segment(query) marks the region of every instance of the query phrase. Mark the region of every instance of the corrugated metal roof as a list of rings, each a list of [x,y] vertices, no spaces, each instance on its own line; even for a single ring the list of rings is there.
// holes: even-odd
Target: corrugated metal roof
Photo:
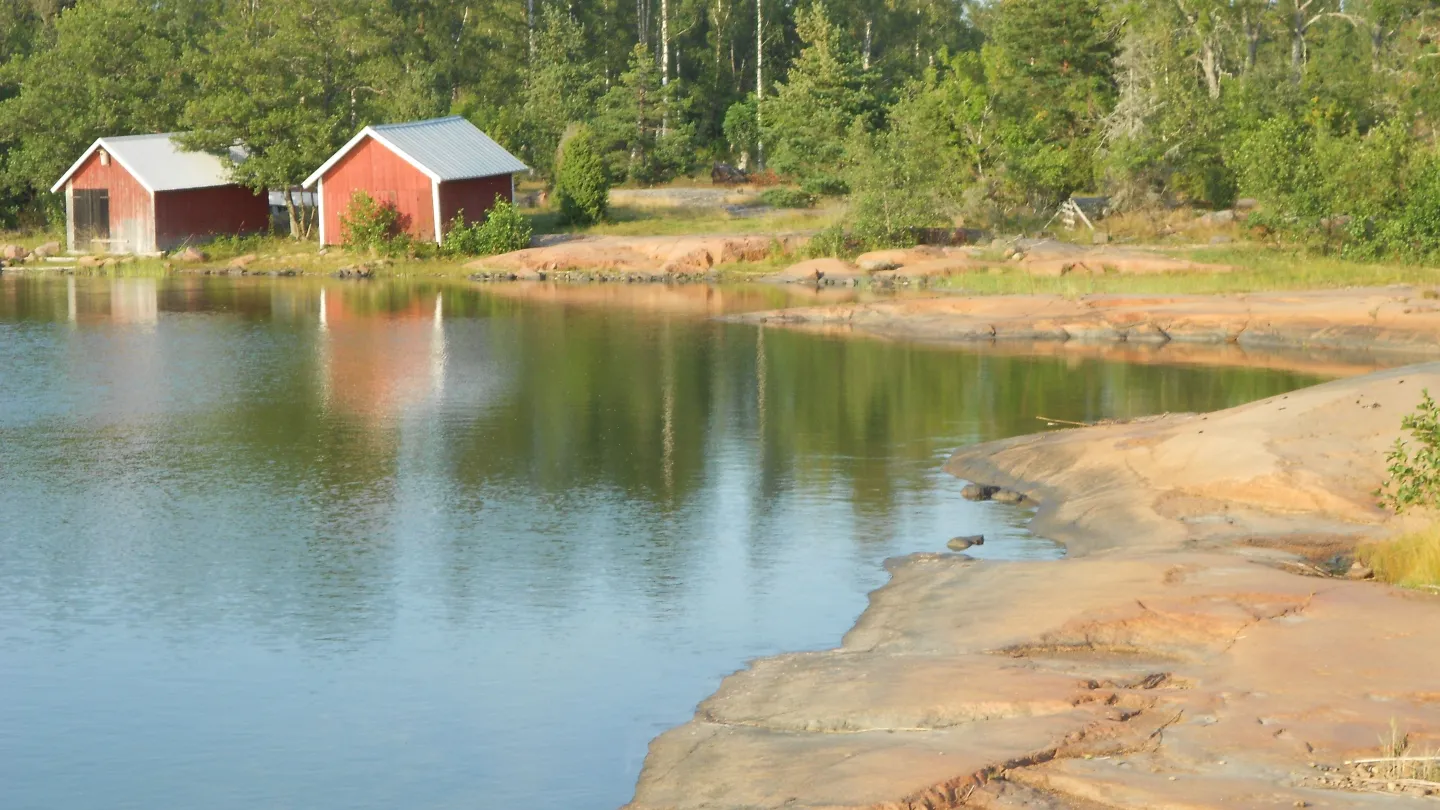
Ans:
[[[58,191],[64,184],[97,149],[103,148],[149,191],[157,192],[225,186],[232,183],[226,163],[214,154],[184,150],[174,139],[181,133],[108,137],[98,139],[55,184],[51,191]],[[229,157],[235,163],[243,162],[247,154],[241,147],[231,147]]]
[[[527,166],[462,116],[451,117],[396,124],[377,125],[365,128],[335,154],[302,184],[309,188],[347,153],[368,135],[395,151],[433,179],[443,182],[517,173],[528,170]]]
[[[371,127],[377,134],[426,168],[441,181],[461,180],[522,172],[528,167],[462,116],[451,117],[399,124],[380,125]]]

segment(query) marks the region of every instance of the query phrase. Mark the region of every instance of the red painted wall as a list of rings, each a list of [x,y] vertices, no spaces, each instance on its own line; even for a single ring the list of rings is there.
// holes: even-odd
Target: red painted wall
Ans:
[[[248,188],[236,185],[155,193],[155,211],[158,250],[169,250],[184,244],[203,242],[216,235],[258,233],[269,229],[268,197],[256,194]]]
[[[509,174],[468,180],[443,182],[440,186],[442,228],[448,225],[462,208],[467,222],[480,222],[491,208],[497,195],[512,203],[512,178]]]
[[[110,239],[114,240],[108,249],[112,252],[150,252],[156,249],[153,242],[154,226],[152,203],[149,192],[112,157],[108,166],[102,165],[99,151],[96,151],[69,180],[71,189],[109,189]],[[91,245],[72,245],[73,249],[90,253]],[[103,245],[94,245],[95,251],[104,252]]]
[[[326,244],[340,244],[343,240],[340,219],[355,191],[364,191],[380,202],[392,204],[399,213],[402,228],[418,240],[432,240],[436,237],[431,179],[384,146],[367,137],[344,157],[323,176],[324,238]]]

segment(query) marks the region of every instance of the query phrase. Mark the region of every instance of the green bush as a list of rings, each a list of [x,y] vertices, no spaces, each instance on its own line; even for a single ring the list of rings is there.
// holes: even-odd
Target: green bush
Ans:
[[[340,217],[343,245],[349,248],[389,253],[392,249],[391,242],[398,236],[399,214],[392,205],[380,203],[363,191],[357,191],[352,196],[347,207]]]
[[[528,219],[520,213],[515,205],[498,194],[493,206],[484,220],[476,223],[466,223],[463,211],[459,212],[447,230],[441,250],[444,254],[452,256],[485,256],[511,252],[529,247],[533,229]]]
[[[563,220],[572,225],[588,225],[604,220],[608,212],[609,179],[597,147],[595,136],[588,126],[579,125],[561,147],[554,192]]]
[[[1440,505],[1440,408],[1426,389],[1416,411],[1402,418],[1402,428],[1410,432],[1414,447],[1398,438],[1386,458],[1388,478],[1377,493],[1382,504],[1400,513],[1411,506],[1431,507]]]
[[[814,206],[816,201],[815,196],[801,189],[780,187],[768,189],[761,193],[759,198],[762,204],[777,208],[809,208]]]
[[[854,253],[850,248],[850,240],[841,224],[837,223],[826,227],[814,235],[805,246],[805,254],[812,258],[832,257],[839,258]]]

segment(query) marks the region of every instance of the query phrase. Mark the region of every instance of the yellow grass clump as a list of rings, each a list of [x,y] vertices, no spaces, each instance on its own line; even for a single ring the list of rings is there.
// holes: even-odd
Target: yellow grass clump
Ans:
[[[1377,579],[1406,587],[1440,588],[1440,524],[1433,524],[1423,530],[1407,533],[1389,540],[1363,545],[1356,550],[1357,559],[1373,571]]]

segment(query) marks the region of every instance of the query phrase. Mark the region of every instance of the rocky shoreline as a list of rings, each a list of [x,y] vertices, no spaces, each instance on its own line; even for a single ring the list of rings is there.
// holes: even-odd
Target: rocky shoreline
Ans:
[[[1353,377],[1213,414],[1172,416],[1023,437],[962,449],[946,467],[960,477],[1014,490],[1039,503],[1035,531],[1067,544],[1068,560],[982,564],[962,554],[922,554],[890,562],[891,577],[838,649],[767,658],[728,678],[690,722],[654,740],[630,810],[697,808],[950,808],[1385,807],[1432,792],[1422,781],[1390,778],[1355,760],[1376,756],[1393,723],[1419,752],[1440,746],[1440,597],[1327,575],[1329,561],[1397,526],[1370,494],[1383,475],[1383,454],[1425,388],[1440,390],[1440,362]]]
[[[1323,349],[1395,352],[1423,355],[1440,354],[1440,296],[1433,290],[1399,285],[1395,287],[1221,295],[1090,295],[1072,298],[1055,295],[943,296],[758,312],[735,316],[734,321],[833,332],[850,332],[890,338],[939,342],[1055,342],[1157,344],[1173,343],[1231,345],[1256,349]]]

